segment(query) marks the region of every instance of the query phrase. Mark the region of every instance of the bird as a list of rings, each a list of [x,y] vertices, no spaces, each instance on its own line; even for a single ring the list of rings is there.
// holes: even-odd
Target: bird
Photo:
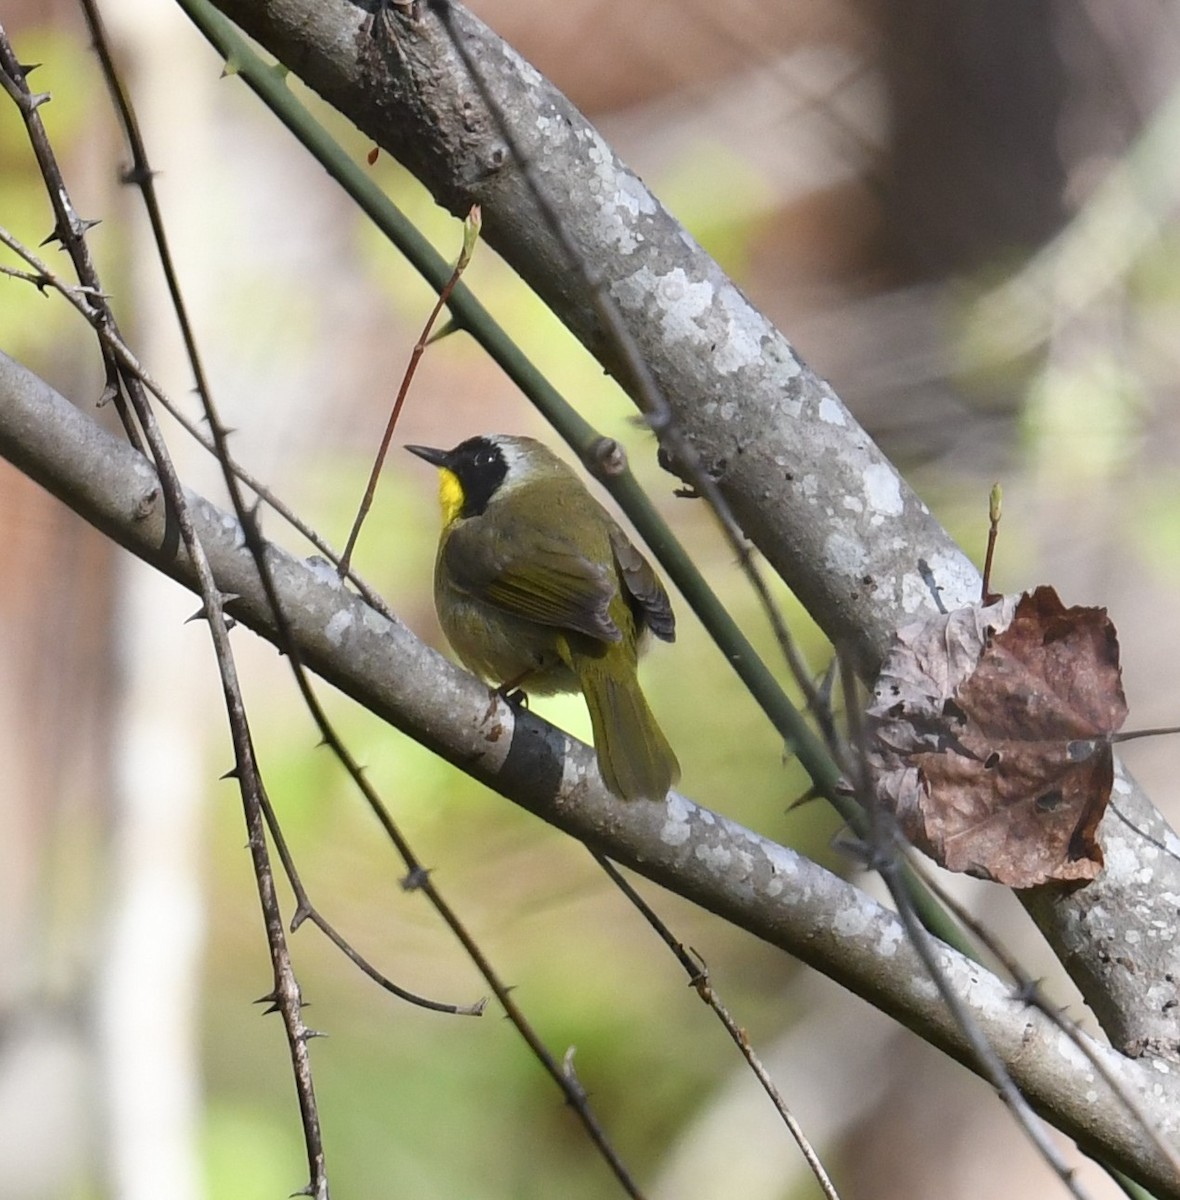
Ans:
[[[638,681],[637,660],[649,634],[668,643],[675,641],[675,620],[668,594],[654,569],[570,467],[541,442],[525,436],[486,434],[469,438],[450,450],[410,444],[405,449],[438,468],[442,522],[434,573],[434,595],[440,626],[464,666],[507,695],[582,691],[589,711],[599,771],[608,790],[623,800],[662,801],[681,776],[677,758],[654,717]]]

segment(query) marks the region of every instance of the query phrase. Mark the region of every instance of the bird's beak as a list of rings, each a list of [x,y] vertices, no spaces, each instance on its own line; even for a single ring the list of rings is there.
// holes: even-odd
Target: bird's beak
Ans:
[[[405,449],[420,458],[437,467],[442,468],[446,467],[450,461],[451,455],[449,451],[418,445],[406,445]]]

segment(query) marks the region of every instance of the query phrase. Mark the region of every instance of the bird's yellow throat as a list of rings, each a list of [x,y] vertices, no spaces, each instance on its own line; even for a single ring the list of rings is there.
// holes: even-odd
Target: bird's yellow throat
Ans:
[[[454,472],[444,467],[439,470],[439,497],[444,527],[449,526],[461,514],[465,501],[464,490],[460,481]]]

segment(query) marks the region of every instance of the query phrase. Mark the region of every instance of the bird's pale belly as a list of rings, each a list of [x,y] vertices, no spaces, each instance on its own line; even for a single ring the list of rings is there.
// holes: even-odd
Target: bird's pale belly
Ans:
[[[564,635],[558,629],[512,615],[447,586],[436,579],[436,604],[442,629],[455,653],[469,670],[494,685],[513,683],[529,693],[544,694],[580,690],[576,674],[559,658],[557,643]]]

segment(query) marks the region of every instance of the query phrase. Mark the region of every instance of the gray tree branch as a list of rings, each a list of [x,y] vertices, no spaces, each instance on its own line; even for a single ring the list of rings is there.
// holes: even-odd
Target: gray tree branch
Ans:
[[[536,717],[499,702],[490,711],[488,690],[341,586],[334,572],[270,546],[267,555],[303,662],[338,688],[487,785],[591,846],[814,966],[972,1067],[963,1032],[944,1006],[897,918],[858,889],[809,860],[673,793],[664,804],[618,802],[599,782],[592,751]],[[117,542],[194,591],[195,575],[170,522],[150,463],[12,359],[0,354],[0,454]],[[1180,1197],[1180,1183],[1171,1164],[1069,1038],[985,969],[941,945],[936,952],[945,974],[1034,1107],[1079,1144],[1164,1196]],[[199,496],[189,495],[192,519],[230,613],[265,638],[275,639],[273,623],[255,566],[235,519]],[[1135,1061],[1094,1042],[1092,1051],[1165,1136],[1175,1139],[1180,1129],[1180,1081],[1159,1063]]]
[[[716,479],[738,522],[834,642],[855,647],[870,670],[879,664],[895,628],[916,617],[978,599],[979,573],[824,382],[807,368],[784,337],[757,311],[559,91],[463,7],[450,3],[449,11],[522,153],[532,165],[584,263],[593,264],[681,432]],[[503,128],[484,103],[440,20],[441,2],[387,7],[384,25],[366,29],[366,11],[345,0],[214,0],[220,9],[422,180],[439,202],[458,215],[481,204],[486,238],[626,388],[635,380],[616,341],[604,333],[589,289],[543,218],[525,174],[507,152]],[[1024,902],[1116,1046],[1134,1054],[1180,1055],[1180,952],[1173,897],[1180,894],[1180,864],[1174,835],[1141,789],[1122,772],[1115,805],[1100,829],[1108,866],[1097,881],[1070,894],[1041,889]]]

